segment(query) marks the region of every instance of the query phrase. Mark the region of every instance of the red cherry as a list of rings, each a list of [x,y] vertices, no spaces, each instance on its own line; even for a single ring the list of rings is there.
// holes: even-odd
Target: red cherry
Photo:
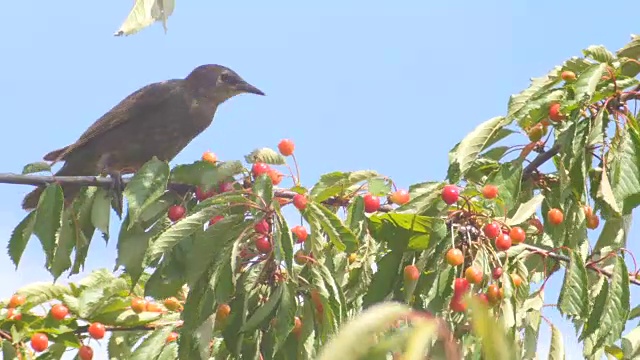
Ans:
[[[504,251],[508,250],[511,246],[512,245],[512,241],[509,235],[503,233],[498,236],[495,241],[495,245],[498,250]]]
[[[510,276],[513,282],[515,287],[519,287],[522,283],[523,280],[522,279],[518,274],[514,273],[513,272]]]
[[[497,197],[498,193],[498,188],[494,185],[488,184],[483,187],[482,192],[483,196],[487,199],[493,199]]]
[[[560,109],[561,105],[558,103],[552,103],[549,109],[549,119],[555,122],[563,121],[562,120],[566,117],[561,113]]]
[[[268,176],[269,176],[272,182],[272,184],[276,186],[280,184],[282,180],[284,175],[279,171],[275,169],[270,169],[268,172]]]
[[[306,228],[302,226],[298,225],[296,226],[295,226],[291,229],[292,233],[297,237],[296,243],[304,243],[308,237],[308,233]]]
[[[571,82],[576,80],[576,74],[572,71],[563,71],[561,74],[561,78],[566,82]]]
[[[20,321],[22,318],[22,314],[20,313],[16,313],[15,309],[13,308],[8,308],[7,310],[7,314],[6,316],[7,320],[14,321]]]
[[[256,178],[264,174],[267,174],[270,169],[270,166],[266,164],[257,162],[259,163],[254,163],[252,167],[252,173],[255,178]]]
[[[474,266],[469,266],[465,271],[465,277],[469,283],[474,284],[478,284],[482,281],[483,277],[483,273],[478,267]]]
[[[296,316],[295,318],[294,316],[294,327],[292,331],[292,333],[295,335],[293,336],[299,337],[301,333],[302,329],[302,322],[300,318]]]
[[[225,303],[219,305],[216,311],[216,321],[224,321],[229,315],[231,311],[231,309],[229,305]]]
[[[296,208],[301,211],[305,209],[307,205],[307,199],[304,195],[300,194],[296,194],[293,198],[293,203]]]
[[[420,272],[418,268],[414,265],[407,265],[404,269],[404,277],[405,281],[416,281],[418,280],[420,276]]]
[[[215,164],[218,160],[216,154],[210,151],[207,151],[203,153],[202,158],[203,161],[213,163],[211,164]]]
[[[179,220],[184,216],[186,212],[186,208],[184,206],[180,205],[173,205],[169,208],[168,213],[168,215],[169,219],[173,222],[175,222]]]
[[[457,202],[459,198],[459,190],[457,186],[455,185],[446,185],[442,190],[441,197],[444,202],[449,205],[451,205]]]
[[[169,297],[163,301],[163,305],[170,311],[177,311],[180,309],[181,305],[178,299],[174,297]]]
[[[489,305],[489,299],[486,293],[480,293],[476,295],[478,300],[479,300],[486,305]]]
[[[234,190],[233,183],[231,182],[222,182],[218,185],[218,189],[219,193],[223,193],[232,191]]]
[[[217,215],[209,220],[209,226],[213,226],[214,225],[218,222],[224,219],[224,216],[220,215]]]
[[[37,333],[33,334],[30,340],[31,342],[31,346],[35,352],[41,352],[47,349],[49,344],[48,345],[49,340],[47,335],[43,333]]]
[[[8,304],[8,308],[14,308],[18,307],[22,305],[26,302],[26,296],[21,294],[14,294],[10,299],[10,300]]]
[[[364,202],[365,212],[370,213],[377,211],[380,207],[380,200],[378,197],[368,193],[368,194],[364,195]]]
[[[138,314],[143,312],[145,311],[147,306],[147,302],[145,299],[141,298],[132,298],[131,301],[130,306],[133,311]]]
[[[260,236],[262,237],[258,237],[255,241],[255,245],[258,251],[261,253],[265,254],[271,252],[272,248],[271,242],[269,240],[266,236]]]
[[[594,214],[586,218],[587,221],[587,225],[586,225],[588,229],[596,229],[599,225],[600,221],[598,215],[597,215]]]
[[[78,352],[78,356],[80,360],[92,360],[94,354],[93,349],[89,346],[84,345],[82,346],[81,346]]]
[[[195,195],[197,201],[203,201],[207,199],[216,195],[215,191],[213,190],[206,192],[200,187],[196,187]]]
[[[496,222],[493,222],[486,224],[483,229],[483,232],[487,238],[492,239],[496,238],[501,232],[501,230],[500,225]]]
[[[502,276],[503,272],[503,271],[502,267],[497,266],[499,267],[494,268],[492,272],[492,277],[497,280],[498,279]]]
[[[270,227],[266,219],[263,219],[254,224],[254,229],[257,233],[265,235],[269,233]]]
[[[68,315],[69,311],[67,307],[62,304],[56,304],[54,305],[53,305],[50,311],[51,316],[55,319],[58,320],[62,320]]]
[[[409,202],[410,198],[410,195],[408,191],[401,189],[392,193],[389,198],[391,202],[396,204],[399,205],[403,205]]]
[[[450,309],[455,312],[463,312],[467,309],[466,303],[463,302],[462,297],[454,295],[451,300],[450,303]]]
[[[278,148],[280,152],[283,156],[289,156],[293,154],[295,147],[295,145],[292,140],[288,139],[284,139],[279,142],[278,147]]]
[[[548,211],[547,217],[551,224],[554,225],[558,225],[562,223],[564,217],[562,211],[556,208],[553,208]]]
[[[490,303],[495,304],[501,300],[500,290],[498,286],[496,284],[492,284],[488,286],[486,294]]]
[[[105,335],[106,331],[105,327],[102,323],[96,322],[95,322],[90,325],[88,329],[89,335],[93,338],[98,340],[103,338]]]
[[[516,227],[511,228],[510,233],[509,231],[509,236],[514,244],[518,244],[524,242],[526,235],[525,231],[521,228],[516,226]]]
[[[294,261],[299,265],[303,265],[307,263],[308,261],[308,257],[306,253],[301,249],[300,248],[294,255]]]
[[[461,265],[464,261],[464,256],[461,250],[460,250],[456,248],[451,248],[446,254],[446,260],[448,264],[452,266],[456,266]]]
[[[470,286],[469,282],[464,278],[456,278],[454,282],[454,296],[460,296],[464,294],[465,292],[469,290]]]

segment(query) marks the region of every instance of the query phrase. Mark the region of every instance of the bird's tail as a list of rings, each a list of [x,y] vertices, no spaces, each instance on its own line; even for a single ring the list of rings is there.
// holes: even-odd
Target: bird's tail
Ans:
[[[22,208],[27,211],[37,208],[40,198],[46,186],[39,186],[24,197],[22,204]],[[74,168],[72,162],[66,162],[64,165],[54,176],[80,176],[84,175],[89,176],[93,175],[92,172],[82,168]],[[75,198],[81,190],[82,186],[70,184],[63,184],[62,188],[64,196],[64,200],[65,206],[68,206]]]

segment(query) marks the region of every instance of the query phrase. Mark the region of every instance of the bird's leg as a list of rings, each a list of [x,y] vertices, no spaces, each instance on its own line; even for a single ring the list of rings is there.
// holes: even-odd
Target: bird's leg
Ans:
[[[118,170],[109,170],[108,174],[112,181],[110,188],[111,195],[112,201],[112,206],[116,212],[120,219],[122,218],[123,206],[123,198],[124,184],[122,176],[122,172]]]

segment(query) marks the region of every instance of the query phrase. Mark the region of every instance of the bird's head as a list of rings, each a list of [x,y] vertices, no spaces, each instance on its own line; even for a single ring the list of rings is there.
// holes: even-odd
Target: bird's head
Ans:
[[[189,87],[195,91],[198,97],[207,98],[205,99],[221,103],[236,95],[244,93],[250,93],[260,95],[265,95],[262,91],[247,82],[231,69],[220,65],[209,64],[207,65],[202,65],[194,69],[185,79]]]

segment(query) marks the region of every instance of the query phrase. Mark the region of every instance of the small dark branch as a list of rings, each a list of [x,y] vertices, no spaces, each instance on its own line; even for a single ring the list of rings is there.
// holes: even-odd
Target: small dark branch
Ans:
[[[7,341],[12,341],[12,338],[10,334],[9,333],[2,330],[0,330],[0,339],[9,340]]]
[[[570,257],[550,251],[542,248],[526,244],[521,245],[528,251],[552,258],[559,261],[566,262],[570,262]],[[591,264],[587,263],[586,268],[597,272],[610,278],[613,276],[613,273],[609,271],[599,267],[592,263]],[[640,281],[635,278],[635,276],[629,275],[629,282],[635,285],[640,285]]]
[[[528,179],[535,170],[543,164],[559,153],[561,148],[559,144],[554,144],[550,149],[540,154],[524,168],[523,173],[523,179]]]

